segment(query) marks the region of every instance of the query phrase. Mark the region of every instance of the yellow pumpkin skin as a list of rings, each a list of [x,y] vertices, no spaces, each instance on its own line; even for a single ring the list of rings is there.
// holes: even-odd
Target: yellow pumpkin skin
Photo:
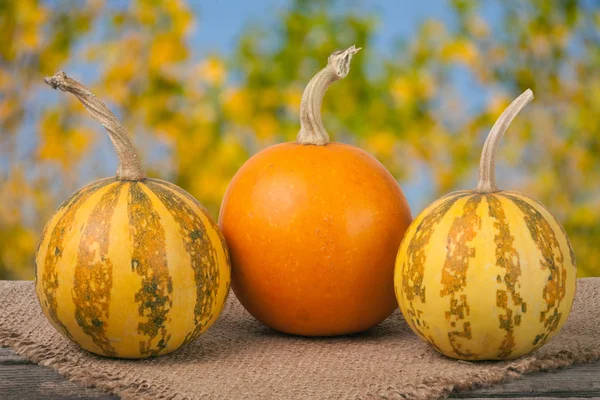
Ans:
[[[43,312],[58,331],[90,352],[109,357],[141,358],[166,354],[195,339],[213,324],[223,308],[230,286],[230,265],[227,247],[218,227],[198,202],[183,190],[167,182],[153,179],[130,181],[108,178],[93,183],[83,188],[62,204],[46,226],[36,254],[36,290]]]
[[[425,209],[413,222],[407,231],[397,257],[395,269],[395,292],[403,315],[414,332],[422,339],[428,342],[439,352],[449,357],[466,360],[490,360],[513,359],[524,355],[540,347],[559,331],[567,319],[572,305],[576,287],[576,268],[573,252],[565,232],[559,223],[542,204],[520,193],[509,191],[482,193],[475,191],[463,191],[450,194],[438,200]]]

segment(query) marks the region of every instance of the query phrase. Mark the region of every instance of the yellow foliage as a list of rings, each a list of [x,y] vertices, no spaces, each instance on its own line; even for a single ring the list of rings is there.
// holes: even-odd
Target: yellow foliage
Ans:
[[[137,0],[135,6],[131,7],[131,10],[134,15],[142,24],[151,26],[157,24],[157,19],[161,16],[156,12],[157,10],[152,6],[152,2],[147,0]]]
[[[19,24],[20,39],[19,41],[20,49],[25,52],[34,50],[40,46],[43,36],[42,28],[44,23],[47,19],[47,11],[42,7],[40,7],[37,1],[26,0],[16,2],[17,7],[16,16],[18,26]]]
[[[222,85],[225,79],[226,75],[226,70],[223,61],[217,57],[211,56],[201,63],[198,68],[198,75],[200,79],[210,84],[211,85],[218,86]]]
[[[216,214],[223,195],[230,181],[231,174],[235,172],[236,168],[231,166],[232,160],[241,159],[245,154],[239,142],[231,134],[226,134],[223,139],[219,144],[213,146],[210,151],[210,156],[202,160],[196,160],[195,164],[198,169],[195,170],[189,187],[190,193],[201,199],[207,199],[202,203],[207,206],[209,210]]]
[[[498,94],[494,94],[491,98],[488,103],[488,107],[487,108],[489,113],[492,117],[494,119],[498,118],[510,103],[512,101],[507,96]]]
[[[281,93],[281,89],[271,88],[267,88],[259,92],[260,96],[258,96],[258,106],[265,109],[272,109],[281,103],[280,95]]]
[[[410,80],[407,76],[400,76],[395,79],[391,85],[390,91],[395,100],[400,104],[402,104],[412,98],[412,88],[413,86]]]
[[[276,134],[278,129],[279,125],[277,121],[273,115],[269,113],[260,113],[253,117],[252,125],[256,134],[257,138],[262,139],[268,138]]]
[[[8,71],[0,67],[0,90],[4,91],[10,87],[12,82],[11,77]]]
[[[393,156],[396,147],[397,139],[394,134],[388,131],[380,131],[368,136],[364,141],[365,146],[367,151],[371,153],[376,154],[384,158]]]
[[[301,103],[302,93],[302,89],[298,88],[289,88],[285,93],[284,98],[285,104],[289,111],[299,113]]]
[[[332,11],[330,0],[317,7],[306,7],[306,0],[292,0],[278,21],[279,27],[263,26],[264,32],[245,28],[232,53],[197,54],[191,32],[200,21],[187,1],[136,0],[125,5],[98,0],[79,2],[76,8],[68,3],[25,0],[0,4],[0,62],[0,219],[0,278],[31,277],[33,250],[45,220],[57,205],[94,174],[113,175],[116,165],[108,165],[94,140],[99,137],[106,147],[108,138],[85,114],[81,106],[67,96],[50,97],[40,78],[64,68],[80,79],[93,77],[88,86],[112,108],[134,138],[149,175],[170,180],[189,191],[216,216],[225,188],[240,165],[257,150],[280,140],[293,140],[298,131],[301,94],[314,67],[322,66],[331,50],[348,45],[351,38],[360,47],[376,41],[377,27],[368,13],[352,15]],[[503,10],[491,20],[475,2],[466,8],[453,1],[455,24],[429,18],[388,53],[372,47],[358,54],[347,79],[329,90],[323,105],[323,121],[333,139],[359,144],[381,160],[397,178],[408,181],[428,176],[427,191],[414,210],[447,192],[472,185],[483,135],[514,95],[530,86],[537,96],[520,120],[513,124],[499,154],[499,163],[512,167],[505,187],[526,192],[556,212],[570,235],[584,275],[600,275],[594,260],[600,258],[600,248],[594,245],[600,238],[598,184],[600,180],[600,73],[597,35],[592,35],[600,26],[600,14],[576,2],[537,8],[533,0],[525,0],[525,6],[504,2],[497,3]],[[469,80],[469,93],[477,92],[476,99],[465,98],[452,73],[456,64]],[[286,32],[265,46],[265,35]],[[306,41],[311,32],[320,32],[318,42]]]
[[[58,112],[45,114],[40,121],[39,127],[41,144],[38,151],[39,159],[43,161],[52,161],[60,164],[64,170],[70,169],[81,157],[85,152],[90,144],[90,140],[95,136],[91,130],[82,126],[75,129],[66,127],[61,124]]]
[[[442,49],[441,57],[444,62],[454,62],[463,63],[469,66],[474,66],[480,56],[477,48],[473,42],[462,38],[461,38],[448,42]]]
[[[21,280],[33,278],[33,269],[29,268],[23,268],[23,265],[29,265],[31,256],[35,252],[38,240],[37,235],[33,232],[24,228],[23,226],[18,225],[10,230],[10,236],[6,236],[7,232],[0,233],[0,241],[4,243],[0,245],[0,249],[2,256],[0,263],[0,272],[2,272],[2,266],[5,270],[3,276],[4,278],[8,277],[14,279]]]
[[[9,98],[1,99],[0,97],[0,120],[5,120],[9,118],[14,112],[18,104],[16,99],[8,97]]]
[[[173,63],[179,62],[185,60],[188,56],[188,49],[180,42],[173,42],[171,34],[165,33],[156,36],[153,41],[150,48],[149,66],[151,70],[158,70]]]
[[[166,2],[165,3],[165,8],[169,14],[171,18],[171,27],[170,31],[178,36],[183,36],[188,34],[193,25],[193,16],[188,7],[183,1],[179,0],[171,0]]]
[[[126,100],[129,95],[129,89],[125,83],[131,81],[135,77],[138,64],[131,56],[126,56],[124,62],[114,64],[108,67],[104,73],[106,81],[105,92],[109,94],[113,101],[120,103]],[[130,54],[135,54],[134,50],[136,46],[133,44],[137,41],[133,38],[129,38],[128,42],[131,44],[130,49]]]
[[[430,74],[422,73],[420,77],[415,83],[416,87],[416,95],[422,98],[429,99],[435,94],[436,90],[436,84],[433,78]]]
[[[240,88],[230,88],[223,94],[224,109],[227,114],[227,117],[236,122],[243,123],[248,123],[252,117],[253,111],[253,106],[251,97],[246,89]]]
[[[395,79],[391,86],[391,93],[395,100],[400,104],[402,104],[413,101],[420,98],[427,99],[431,98],[436,93],[436,84],[432,75],[427,73],[421,73],[416,76],[402,75]]]
[[[26,183],[25,174],[23,168],[15,168],[9,178],[0,182],[0,221],[4,224],[14,226],[18,226],[21,221],[22,215],[21,209],[23,198],[27,196],[30,192],[30,189]]]

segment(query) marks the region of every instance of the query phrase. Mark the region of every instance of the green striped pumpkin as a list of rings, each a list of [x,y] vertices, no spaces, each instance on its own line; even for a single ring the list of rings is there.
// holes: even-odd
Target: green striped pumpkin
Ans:
[[[79,83],[60,73],[47,80],[53,87],[76,94],[95,118],[105,125],[117,149],[121,163],[117,177],[99,180],[84,187],[61,205],[45,227],[36,256],[36,291],[44,313],[58,331],[88,351],[105,356],[129,358],[139,358],[166,354],[195,339],[213,324],[222,310],[229,290],[230,278],[230,263],[226,244],[218,227],[199,203],[181,188],[164,181],[146,178],[141,170],[130,140],[117,124],[113,114]],[[136,158],[122,159],[129,154]]]
[[[413,222],[407,231],[398,254],[395,272],[395,290],[400,307],[406,320],[415,333],[445,356],[466,360],[507,359],[519,357],[540,347],[556,334],[566,321],[573,302],[576,284],[576,271],[574,255],[565,232],[559,223],[542,204],[520,193],[498,190],[494,180],[494,159],[498,142],[510,122],[522,107],[534,97],[528,90],[512,104],[499,119],[485,143],[480,169],[480,180],[477,190],[456,192],[441,198],[426,208]]]

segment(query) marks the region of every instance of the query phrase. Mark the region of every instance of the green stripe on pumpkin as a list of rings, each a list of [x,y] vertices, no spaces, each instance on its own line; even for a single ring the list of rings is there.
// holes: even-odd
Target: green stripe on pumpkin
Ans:
[[[554,215],[554,214],[549,211],[542,203],[535,199],[523,195],[518,193],[512,192],[503,192],[503,194],[508,195],[515,193],[516,196],[522,196],[523,200],[527,202],[535,208],[539,210],[540,209],[544,209],[552,218],[556,224],[556,225],[560,227],[561,231],[565,238],[569,238],[568,237],[567,233],[562,225]],[[569,240],[567,240],[568,247],[569,251],[569,255],[571,263],[574,267],[576,264],[575,255],[573,249]]]
[[[181,188],[169,182],[160,180],[151,180],[152,182],[157,183],[162,186],[167,188],[176,193],[181,197],[187,199],[198,207],[204,214],[210,222],[212,229],[218,234],[225,256],[228,268],[230,265],[230,255],[228,250],[228,246],[223,235],[222,236],[221,230],[217,223],[213,219],[203,205],[198,202],[193,196]]]
[[[496,297],[497,299],[497,307],[503,309],[504,314],[499,316],[499,327],[507,332],[500,346],[498,356],[500,358],[506,358],[511,354],[516,344],[514,334],[514,330],[515,326],[519,326],[521,321],[521,313],[527,313],[527,306],[520,295],[517,288],[517,284],[521,275],[520,257],[514,246],[515,238],[511,233],[504,209],[502,204],[498,197],[493,194],[488,194],[486,198],[489,208],[489,216],[497,221],[494,224],[497,231],[494,240],[496,247],[495,255],[496,259],[496,265],[506,270],[503,276],[498,275],[497,283],[506,287],[506,289],[497,289]],[[513,306],[509,306],[509,296]]]
[[[203,330],[207,321],[212,318],[215,311],[214,307],[220,282],[218,259],[216,250],[207,234],[206,228],[194,209],[193,209],[180,197],[180,193],[173,191],[171,187],[167,187],[158,182],[147,182],[148,186],[163,203],[178,224],[180,234],[184,242],[184,247],[190,258],[196,286],[196,301],[194,311],[194,317],[195,329],[185,337],[184,344],[193,340],[199,336]]]
[[[159,214],[155,211],[151,200],[141,187],[142,183],[131,182],[129,190],[128,211],[132,249],[131,267],[142,279],[142,288],[135,296],[135,300],[139,305],[139,316],[146,320],[138,324],[138,332],[149,337],[146,341],[140,342],[140,355],[145,356],[156,356],[165,348],[171,337],[167,330],[165,325],[169,311],[172,306],[172,297],[173,287],[167,264],[166,245],[166,235],[161,223]],[[154,339],[158,339],[157,344],[153,343]]]
[[[433,209],[424,211],[427,215],[414,230],[419,234],[412,237],[406,251],[405,264],[402,269],[402,288],[409,305],[406,310],[411,317],[413,326],[417,331],[421,332],[421,325],[426,326],[426,321],[421,321],[413,303],[417,297],[421,303],[425,303],[426,299],[426,290],[423,280],[426,261],[426,247],[429,243],[437,225],[458,200],[468,195],[468,192],[458,192],[449,195]]]
[[[109,319],[109,311],[113,278],[113,265],[108,255],[110,240],[111,221],[124,183],[119,183],[103,194],[91,213],[83,231],[80,241],[77,263],[75,270],[73,293],[73,301],[75,308],[75,319],[85,334],[91,337],[95,345],[105,354],[109,356],[116,356],[116,352],[106,335],[105,330],[106,323]]]
[[[463,207],[463,214],[453,221],[448,234],[447,255],[442,271],[440,297],[449,296],[449,308],[446,312],[446,318],[455,330],[448,332],[449,341],[454,351],[461,357],[468,358],[473,356],[471,352],[463,349],[458,339],[471,340],[471,327],[467,317],[469,316],[469,306],[467,294],[460,294],[468,283],[466,278],[471,258],[475,257],[475,248],[468,245],[472,242],[481,226],[481,218],[476,214],[483,195],[477,194],[469,197]]]
[[[85,186],[76,192],[60,204],[53,215],[55,216],[70,204],[78,200],[82,195],[85,191],[90,190],[96,188],[100,185],[102,187],[115,181],[115,178],[105,178],[100,180],[95,181]],[[38,254],[41,246],[44,241],[47,234],[48,225],[46,225],[42,233],[36,249],[36,254]],[[37,278],[37,258],[34,264],[34,274],[36,280]]]
[[[506,198],[513,202],[521,211],[524,215],[524,220],[532,238],[542,255],[540,259],[540,265],[543,270],[548,270],[548,279],[543,290],[543,299],[546,304],[546,309],[540,312],[540,322],[543,322],[546,331],[538,334],[533,343],[536,347],[540,347],[547,341],[549,334],[557,329],[563,314],[558,311],[562,300],[564,298],[566,290],[566,278],[567,272],[564,266],[564,256],[554,232],[551,226],[541,213],[537,210],[535,206],[519,196],[507,194],[501,194]]]
[[[71,339],[73,339],[66,326],[62,323],[58,317],[57,310],[58,306],[56,298],[56,293],[60,285],[59,276],[56,266],[62,257],[64,246],[64,240],[68,232],[73,228],[76,214],[80,207],[95,193],[102,188],[114,182],[114,177],[97,181],[81,189],[60,205],[59,210],[65,210],[50,233],[48,232],[50,236],[44,261],[44,269],[41,280],[41,285],[45,298],[43,306],[47,309],[52,321],[56,323],[61,332]],[[46,238],[43,237],[40,243]]]

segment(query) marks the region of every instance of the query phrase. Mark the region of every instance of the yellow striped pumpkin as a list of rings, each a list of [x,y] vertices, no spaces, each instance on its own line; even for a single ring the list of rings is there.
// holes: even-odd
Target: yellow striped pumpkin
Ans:
[[[140,167],[130,139],[118,124],[114,115],[81,84],[60,73],[46,81],[54,87],[75,94],[95,118],[105,125],[120,157],[120,167],[116,178],[103,179],[87,185],[62,204],[45,227],[36,256],[36,291],[44,313],[58,331],[88,351],[105,356],[128,358],[139,358],[166,354],[195,339],[213,324],[223,308],[230,286],[230,263],[226,244],[218,227],[205,210],[193,197],[179,187],[164,181],[146,178]]]
[[[565,232],[559,223],[542,204],[520,193],[500,190],[495,186],[494,167],[495,153],[500,139],[514,116],[534,97],[529,89],[510,105],[493,128],[484,146],[480,168],[480,178],[477,190],[456,192],[441,198],[426,208],[413,222],[407,231],[397,257],[395,273],[396,296],[405,319],[416,334],[445,356],[467,360],[516,359],[540,347],[561,328],[567,319],[573,302],[576,284],[576,271],[574,255]]]

